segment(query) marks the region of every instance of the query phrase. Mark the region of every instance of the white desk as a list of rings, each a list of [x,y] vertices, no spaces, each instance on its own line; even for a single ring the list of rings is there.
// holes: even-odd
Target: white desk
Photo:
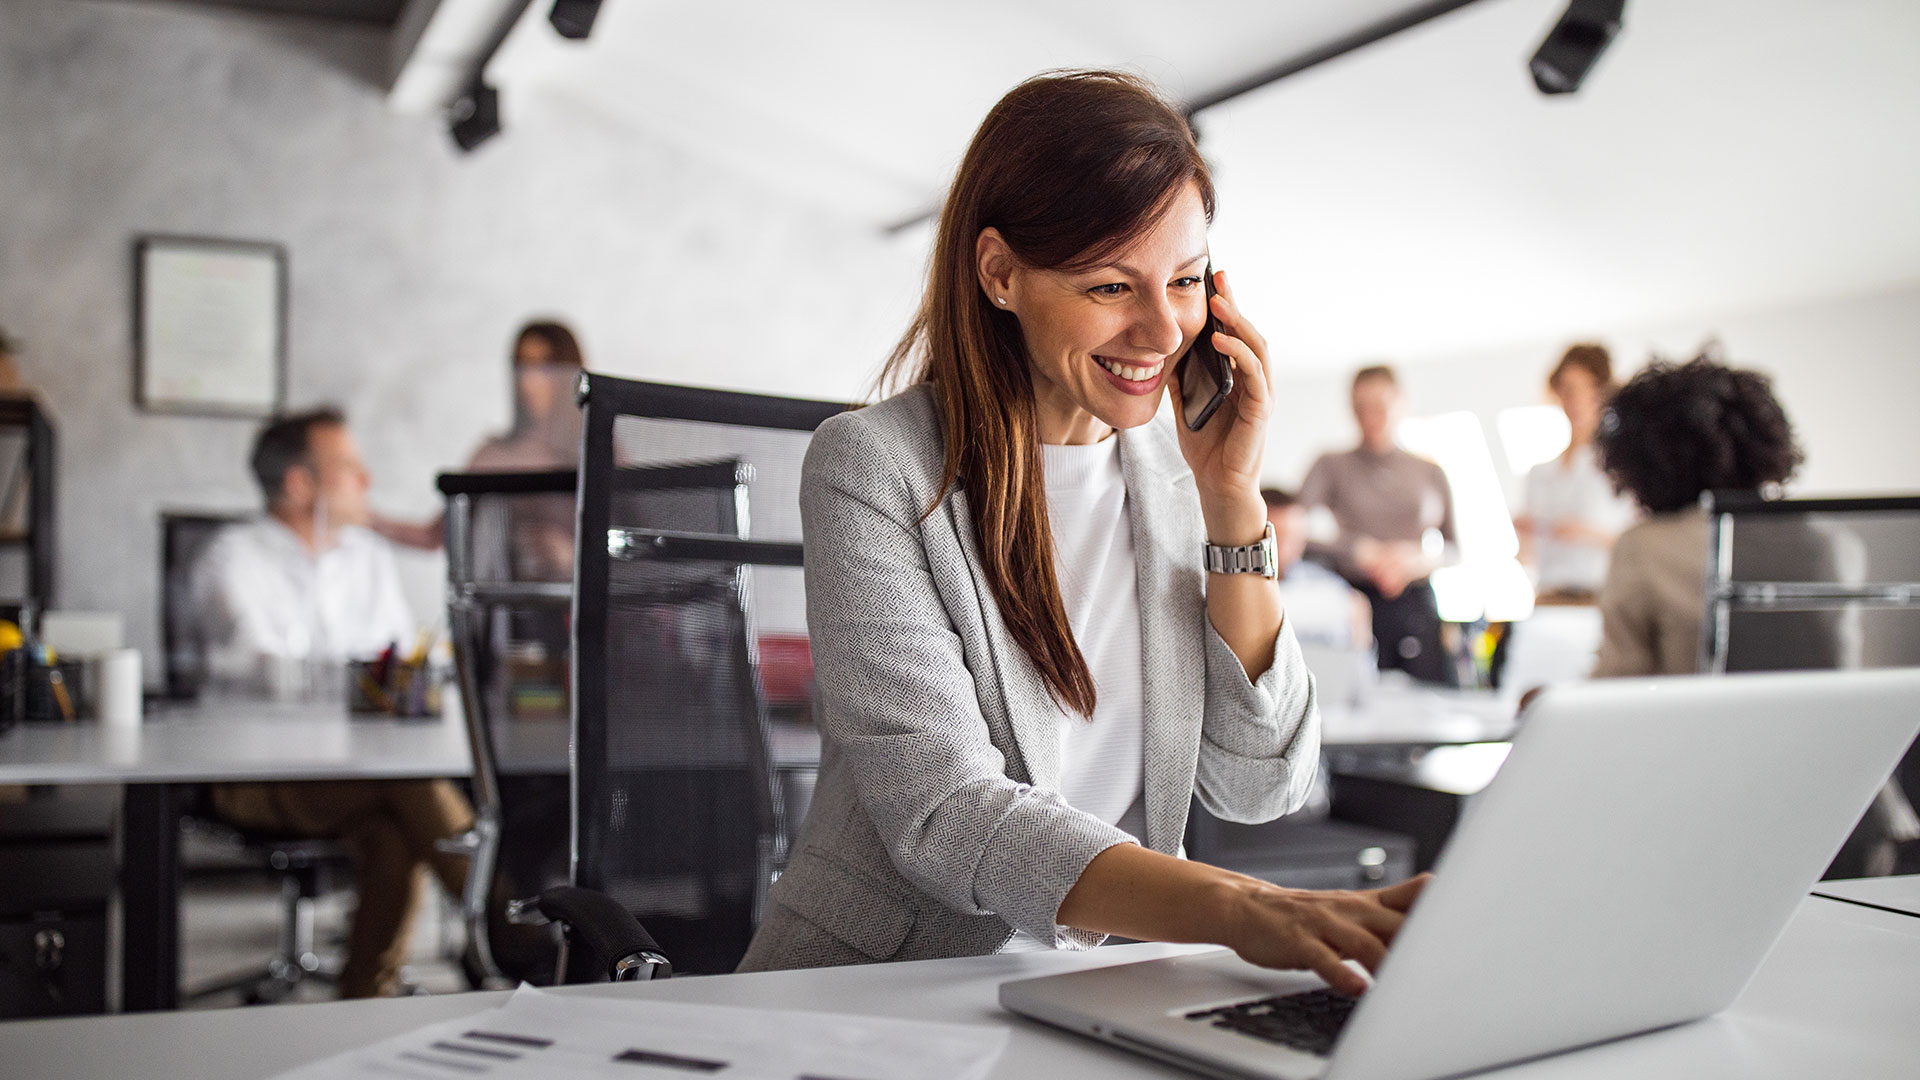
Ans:
[[[138,727],[116,728],[93,723],[21,725],[0,737],[0,784],[123,784],[120,836],[122,1003],[129,1010],[175,1007],[178,996],[179,823],[183,808],[180,785],[227,781],[377,779],[467,776],[472,769],[463,723],[451,709],[441,717],[416,720],[348,717],[342,705],[283,705],[243,702],[216,702],[178,710],[156,709]]]
[[[1825,881],[1818,883],[1813,890],[1815,895],[1879,909],[1920,919],[1920,875]]]
[[[1518,698],[1488,691],[1454,690],[1384,679],[1358,707],[1327,703],[1322,704],[1322,742],[1326,746],[1403,745],[1438,745],[1494,742],[1509,739],[1517,728]]]
[[[130,784],[256,780],[361,779],[470,775],[471,761],[463,723],[456,713],[420,720],[348,717],[340,705],[280,705],[268,703],[216,702],[184,709],[154,709],[140,725],[118,728],[91,722],[22,725],[0,737],[0,784]]]
[[[1920,936],[1887,928],[1913,919],[1810,897],[1744,995],[1725,1014],[1699,1022],[1487,1074],[1524,1080],[1640,1077],[1911,1078],[1920,1059]],[[499,1003],[502,993],[376,1001],[0,1023],[0,1059],[10,1080],[127,1076],[235,1080],[259,1077],[439,1020],[469,1014]],[[566,989],[566,993],[826,1010],[912,1018],[1008,1025],[1013,1037],[994,1074],[1000,1080],[1183,1076],[1169,1067],[1007,1015],[996,1004],[997,985],[1008,979],[1165,955],[1184,947],[1150,944],[1113,947],[1080,954],[1031,954]]]
[[[449,694],[441,717],[407,720],[345,714],[344,704],[284,704],[216,700],[184,708],[154,708],[141,725],[119,728],[92,723],[20,725],[0,737],[0,785],[124,784],[121,820],[122,1000],[129,1011],[177,1005],[180,785],[240,781],[289,781],[463,777],[472,775],[471,755],[456,696]],[[567,772],[569,725],[558,721],[510,725],[499,746],[503,772]],[[809,724],[775,724],[771,737],[776,768],[807,768],[819,762],[818,735]]]

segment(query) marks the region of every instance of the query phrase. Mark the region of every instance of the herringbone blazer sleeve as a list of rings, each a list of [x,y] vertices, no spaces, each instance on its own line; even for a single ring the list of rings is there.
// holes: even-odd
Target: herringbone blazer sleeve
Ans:
[[[1067,805],[1057,793],[1011,779],[1005,755],[991,736],[954,622],[946,609],[924,541],[925,494],[916,495],[892,454],[921,451],[878,436],[857,411],[822,424],[809,447],[801,492],[809,633],[821,697],[823,734],[844,757],[859,800],[898,871],[917,888],[959,913],[992,914],[1044,941],[1057,940],[1054,914],[1089,862],[1109,846],[1134,840],[1126,833]]]
[[[1243,823],[1263,823],[1298,809],[1307,801],[1318,765],[1320,736],[1315,686],[1291,627],[1283,618],[1271,664],[1258,680],[1249,680],[1242,664],[1209,621],[1205,634],[1206,685],[1204,718],[1196,772],[1196,792],[1209,813],[1224,820]]]

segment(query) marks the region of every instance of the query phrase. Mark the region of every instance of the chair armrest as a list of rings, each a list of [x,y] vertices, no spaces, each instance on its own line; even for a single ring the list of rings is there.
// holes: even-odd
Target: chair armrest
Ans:
[[[627,910],[605,894],[573,886],[554,886],[530,901],[514,901],[510,906],[510,918],[526,922],[549,921],[563,923],[578,947],[584,948],[593,968],[604,972],[610,981],[636,981],[670,977],[673,968],[655,940]],[[526,918],[533,911],[542,919]]]

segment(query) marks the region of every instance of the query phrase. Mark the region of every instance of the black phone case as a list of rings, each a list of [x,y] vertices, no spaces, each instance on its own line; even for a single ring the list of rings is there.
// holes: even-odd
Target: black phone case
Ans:
[[[1219,324],[1211,309],[1211,299],[1216,293],[1213,281],[1213,271],[1209,266],[1205,280],[1205,290],[1208,306],[1207,320],[1200,335],[1179,363],[1181,385],[1186,386],[1186,365],[1195,360],[1195,355],[1205,349],[1203,357],[1210,358],[1217,384],[1218,390],[1202,409],[1196,421],[1186,423],[1189,431],[1198,431],[1207,423],[1231,394],[1234,387],[1232,369],[1212,342],[1212,335],[1219,330]],[[1183,401],[1175,404],[1185,423],[1185,405]],[[1198,362],[1207,363],[1207,358]]]

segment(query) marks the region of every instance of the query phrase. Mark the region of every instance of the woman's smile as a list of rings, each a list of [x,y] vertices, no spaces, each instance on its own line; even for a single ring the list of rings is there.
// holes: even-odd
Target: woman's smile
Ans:
[[[1109,382],[1126,394],[1143,396],[1157,393],[1161,386],[1166,365],[1165,358],[1153,361],[1126,361],[1096,354],[1093,361],[1106,373]]]

